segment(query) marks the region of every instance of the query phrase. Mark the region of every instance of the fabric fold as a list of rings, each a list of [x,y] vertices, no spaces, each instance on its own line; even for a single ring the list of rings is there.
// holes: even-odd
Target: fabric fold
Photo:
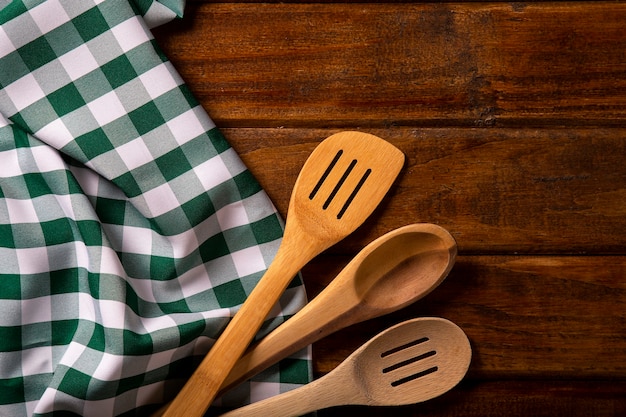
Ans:
[[[175,395],[273,259],[282,236],[282,221],[270,200],[156,44],[149,29],[183,13],[184,1],[46,1],[0,2],[0,415],[142,415]],[[310,352],[303,351],[222,398],[223,405],[235,406],[307,383],[311,379]],[[307,303],[302,281],[297,276],[261,332],[270,330]]]

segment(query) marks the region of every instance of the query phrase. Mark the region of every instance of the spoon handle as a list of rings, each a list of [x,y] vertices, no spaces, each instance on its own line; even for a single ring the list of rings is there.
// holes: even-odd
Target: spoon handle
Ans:
[[[318,295],[293,316],[254,345],[246,352],[236,364],[222,386],[220,393],[224,392],[251,377],[287,356],[324,337],[361,320],[360,315],[355,313],[359,306],[358,300],[350,294],[350,288],[344,288],[346,270],[344,270]]]

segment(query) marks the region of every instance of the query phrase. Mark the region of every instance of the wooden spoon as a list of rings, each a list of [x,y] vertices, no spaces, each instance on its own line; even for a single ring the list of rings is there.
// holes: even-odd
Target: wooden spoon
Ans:
[[[468,338],[461,329],[450,321],[440,318],[418,318],[401,323],[382,332],[362,346],[331,372],[307,385],[247,406],[225,413],[221,417],[252,417],[263,416],[282,417],[299,416],[312,411],[339,405],[355,405],[384,406],[414,404],[434,398],[453,388],[466,375],[471,359],[471,348]]]
[[[210,405],[237,360],[243,353],[275,303],[298,271],[315,256],[344,238],[358,228],[378,205],[391,186],[404,164],[404,156],[401,151],[389,143],[373,135],[357,132],[342,132],[331,136],[320,143],[306,161],[296,181],[290,201],[283,239],[275,258],[262,278],[243,304],[192,376],[164,413],[165,417],[200,417]]]
[[[251,348],[246,353],[236,364],[223,385],[220,393],[235,386],[294,352],[326,336],[350,325],[390,313],[406,306],[425,296],[441,283],[453,266],[457,251],[456,242],[446,230],[434,224],[423,223],[409,225],[394,230],[376,239],[359,252],[322,292],[301,310]]]

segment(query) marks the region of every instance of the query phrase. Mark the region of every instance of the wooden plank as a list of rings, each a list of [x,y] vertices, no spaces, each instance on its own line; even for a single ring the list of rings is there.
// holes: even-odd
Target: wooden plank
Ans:
[[[561,2],[557,3],[317,4],[278,4],[192,3],[184,20],[156,30],[158,42],[220,127],[333,126],[383,126],[398,125],[421,126],[623,126],[626,115],[626,37],[622,26],[626,16],[626,4],[617,2]]]
[[[530,417],[553,417],[557,416],[580,417],[613,417],[626,415],[626,384],[622,381],[603,381],[585,382],[556,380],[532,381],[464,381],[450,392],[439,398],[420,404],[398,407],[338,407],[318,412],[319,417],[348,417],[352,416],[367,417],[381,416],[434,417]]]
[[[403,225],[418,222],[436,223],[452,232],[462,253],[624,253],[626,246],[626,168],[626,129],[424,129],[392,128],[366,130],[396,144],[407,156],[407,163],[400,178],[381,207],[357,233],[333,248],[332,252],[350,252],[386,232]],[[224,129],[225,135],[266,190],[280,211],[285,217],[292,187],[302,165],[317,143],[335,131],[322,129]]]
[[[577,257],[571,256],[460,256],[450,274],[443,283],[425,298],[396,313],[345,329],[314,344],[315,369],[319,374],[328,372],[360,345],[387,327],[410,318],[428,316],[444,317],[458,324],[467,334],[473,346],[473,359],[469,373],[470,379],[601,379],[612,378],[626,380],[626,256]],[[302,272],[311,297],[318,293],[339,271],[349,258],[325,257],[318,260]]]

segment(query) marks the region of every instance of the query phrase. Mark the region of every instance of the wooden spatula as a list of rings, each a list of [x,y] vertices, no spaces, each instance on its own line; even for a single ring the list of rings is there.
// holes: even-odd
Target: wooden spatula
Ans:
[[[223,332],[195,372],[163,414],[167,417],[185,417],[202,416],[213,401],[219,389],[237,360],[242,354],[289,283],[301,268],[313,258],[351,233],[362,224],[378,205],[391,186],[404,164],[404,156],[401,151],[389,143],[373,135],[357,132],[341,132],[329,137],[318,145],[305,163],[295,183],[288,210],[283,240],[275,257],[265,274]]]
[[[404,405],[422,402],[436,397],[456,386],[466,374],[471,360],[471,346],[465,333],[453,323],[441,318],[418,318],[401,323],[379,334],[358,349],[336,368],[325,376],[307,385],[227,413],[220,417],[255,417],[259,416],[286,417],[299,416],[312,411],[339,405],[358,405],[383,406]]]

